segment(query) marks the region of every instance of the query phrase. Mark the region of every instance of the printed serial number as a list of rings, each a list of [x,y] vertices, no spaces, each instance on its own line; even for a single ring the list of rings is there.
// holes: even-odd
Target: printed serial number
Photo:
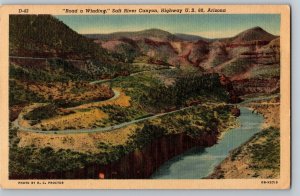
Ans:
[[[278,184],[278,181],[276,180],[263,180],[262,179],[261,184]]]

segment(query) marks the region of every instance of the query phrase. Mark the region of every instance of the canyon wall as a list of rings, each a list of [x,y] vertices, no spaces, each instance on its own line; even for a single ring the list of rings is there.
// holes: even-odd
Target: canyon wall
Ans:
[[[105,165],[101,165],[95,164],[69,171],[43,173],[35,174],[28,176],[10,176],[10,179],[97,179],[101,178],[108,179],[147,179],[165,162],[175,156],[181,154],[187,150],[197,146],[207,147],[216,144],[218,137],[218,132],[205,133],[200,136],[196,138],[192,138],[183,133],[172,135],[164,136],[153,141],[142,149],[137,149],[124,156],[116,162]]]

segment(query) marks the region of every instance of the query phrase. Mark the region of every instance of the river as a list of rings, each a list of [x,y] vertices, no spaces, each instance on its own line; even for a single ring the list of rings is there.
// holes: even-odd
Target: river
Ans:
[[[165,163],[152,175],[151,179],[198,179],[203,178],[207,176],[212,173],[215,167],[219,164],[228,156],[230,151],[238,147],[248,140],[256,133],[260,131],[264,119],[263,119],[262,115],[252,113],[252,111],[244,107],[240,107],[241,114],[238,118],[240,125],[239,127],[230,130],[225,133],[222,138],[218,143],[211,147],[201,148],[194,148],[180,155],[173,158]]]

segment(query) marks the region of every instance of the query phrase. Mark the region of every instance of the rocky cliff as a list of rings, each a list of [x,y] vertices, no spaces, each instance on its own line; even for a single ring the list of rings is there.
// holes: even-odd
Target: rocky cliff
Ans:
[[[218,136],[218,132],[212,132],[210,133],[206,133],[196,138],[192,138],[183,133],[179,134],[164,136],[153,141],[142,149],[138,149],[126,155],[119,160],[113,163],[105,165],[91,165],[81,168],[69,171],[59,172],[52,172],[36,174],[28,176],[10,176],[10,179],[97,179],[101,178],[108,179],[145,179],[150,177],[156,169],[157,169],[165,162],[171,158],[182,153],[187,150],[193,147],[200,146],[206,147],[214,145],[217,141]]]

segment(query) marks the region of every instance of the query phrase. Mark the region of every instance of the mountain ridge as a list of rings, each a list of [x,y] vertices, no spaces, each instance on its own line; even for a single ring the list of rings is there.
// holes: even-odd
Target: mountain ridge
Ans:
[[[170,32],[155,28],[149,28],[151,29],[147,29],[139,31],[127,31],[121,32],[123,31],[104,34],[82,34],[85,36],[89,38],[96,39],[118,39],[126,37],[128,38],[135,39],[135,38],[138,39],[151,37],[154,38],[160,38],[170,40],[176,39],[176,37],[171,33]]]
[[[250,28],[243,31],[231,37],[216,38],[212,38],[204,37],[199,35],[195,35],[186,33],[171,33],[167,31],[160,29],[156,28],[152,28],[138,31],[124,31],[108,33],[101,34],[101,33],[86,34],[82,34],[82,35],[92,39],[119,39],[124,37],[131,38],[136,36],[136,38],[146,38],[150,36],[155,37],[159,37],[159,35],[163,35],[164,37],[162,38],[168,38],[170,42],[170,40],[174,41],[178,40],[185,41],[196,41],[201,40],[210,42],[217,41],[221,41],[226,40],[231,41],[238,40],[245,41],[260,40],[258,39],[272,41],[270,40],[274,39],[279,36],[269,33],[259,26],[255,26],[255,27]]]
[[[107,35],[106,40],[100,35],[97,40],[95,35],[94,40],[97,44],[111,52],[124,56],[132,62],[142,58],[145,62],[152,63],[165,63],[174,66],[181,67],[190,66],[197,67],[201,70],[223,74],[235,80],[245,79],[251,77],[263,77],[271,67],[266,65],[272,65],[277,70],[279,66],[279,57],[280,50],[276,50],[273,54],[272,52],[274,48],[279,48],[279,41],[273,41],[280,37],[269,33],[260,27],[254,27],[243,31],[234,36],[229,38],[213,39],[209,39],[198,36],[183,34],[174,34],[156,29],[151,29],[143,31],[122,33],[112,38],[112,34]],[[274,44],[269,45],[270,41]],[[273,76],[279,76],[277,73]]]

